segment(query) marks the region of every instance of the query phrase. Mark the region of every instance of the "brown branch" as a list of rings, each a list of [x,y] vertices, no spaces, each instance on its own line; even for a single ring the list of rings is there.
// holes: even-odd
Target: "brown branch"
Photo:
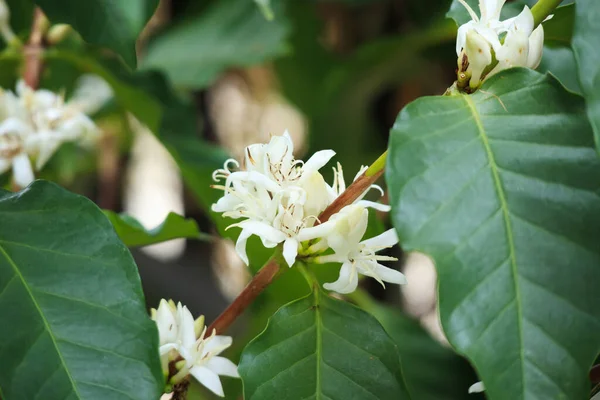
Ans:
[[[280,269],[278,261],[273,257],[266,265],[262,267],[238,296],[215,320],[207,329],[206,335],[209,336],[214,330],[219,333],[226,331],[229,327],[265,289],[274,279],[277,275]]]
[[[46,22],[45,16],[40,8],[36,7],[34,12],[34,16],[30,38],[25,48],[25,68],[23,76],[25,82],[30,88],[34,89],[38,88],[43,66],[41,55],[43,48],[43,39]]]

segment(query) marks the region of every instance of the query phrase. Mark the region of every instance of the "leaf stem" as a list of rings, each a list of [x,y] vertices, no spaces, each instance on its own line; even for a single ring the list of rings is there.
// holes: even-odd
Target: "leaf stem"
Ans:
[[[534,28],[541,24],[543,20],[551,14],[558,7],[562,0],[539,0],[531,9],[534,19]]]

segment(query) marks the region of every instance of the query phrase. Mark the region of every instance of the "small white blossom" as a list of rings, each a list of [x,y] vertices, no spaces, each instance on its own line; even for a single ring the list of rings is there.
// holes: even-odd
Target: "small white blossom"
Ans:
[[[485,391],[485,388],[483,382],[479,381],[469,387],[468,392],[470,394],[475,393],[479,393]]]
[[[500,16],[505,0],[479,0],[480,18],[464,0],[459,0],[469,13],[472,20],[459,27],[456,46],[459,70],[470,74],[469,86],[473,89],[477,88],[485,78],[510,67],[523,66],[535,69],[539,64],[542,55],[544,34],[542,24],[534,30],[534,20],[530,9],[526,6],[518,16],[500,22]],[[496,65],[492,64],[494,55],[497,61]]]
[[[179,303],[175,306],[174,302],[162,299],[157,310],[152,309],[152,319],[156,322],[159,333],[159,351],[164,374],[168,375],[168,363],[176,360],[177,373],[172,379],[172,383],[177,383],[184,377],[190,374],[211,391],[220,396],[224,396],[223,390],[219,376],[239,377],[236,365],[229,360],[218,355],[232,345],[232,338],[227,336],[220,336],[213,333],[207,338],[203,315],[194,321],[190,311]],[[177,361],[180,356],[182,361]]]
[[[0,91],[0,173],[7,172],[12,166],[15,183],[21,187],[27,186],[34,178],[33,171],[26,166],[31,164],[29,160],[35,158],[35,170],[41,170],[47,162],[63,143],[76,141],[80,143],[88,143],[94,140],[98,135],[98,130],[94,123],[76,107],[64,102],[62,96],[43,89],[35,91],[28,87],[22,81],[17,84],[16,95],[8,91]]]
[[[204,338],[206,330],[205,327],[198,339],[192,342],[187,342],[179,352],[185,361],[185,364],[182,370],[186,370],[203,385],[219,396],[223,397],[224,393],[219,376],[226,376],[239,378],[239,374],[237,370],[237,366],[226,358],[218,355],[231,346],[232,342],[232,338],[227,336],[217,336],[214,331],[209,337]]]
[[[230,166],[239,167],[237,160],[227,160],[223,168],[214,172],[213,179],[217,181],[224,179],[226,184],[213,186],[226,192],[211,208],[216,212],[222,212],[225,217],[244,220],[227,228],[238,227],[242,229],[236,244],[236,251],[245,263],[249,263],[246,251],[246,244],[249,237],[253,235],[259,236],[264,246],[270,249],[283,242],[284,257],[290,268],[295,261],[300,243],[315,238],[322,231],[311,228],[319,215],[332,201],[330,190],[318,170],[328,162],[335,153],[330,150],[317,152],[306,163],[293,157],[293,142],[286,131],[282,136],[273,136],[268,144],[254,144],[246,148],[244,164],[245,170],[232,171]]]
[[[362,205],[354,204],[345,207],[338,213],[333,216],[327,224],[333,224],[334,227],[326,238],[328,245],[335,253],[318,257],[314,261],[321,263],[338,262],[342,263],[338,280],[334,282],[324,284],[324,288],[343,294],[355,291],[358,284],[358,274],[373,277],[384,286],[384,282],[400,284],[405,284],[406,280],[403,274],[396,270],[384,266],[378,261],[398,261],[395,257],[379,255],[375,253],[398,244],[398,240],[395,230],[391,229],[375,237],[361,241],[366,231],[368,223],[368,211]]]

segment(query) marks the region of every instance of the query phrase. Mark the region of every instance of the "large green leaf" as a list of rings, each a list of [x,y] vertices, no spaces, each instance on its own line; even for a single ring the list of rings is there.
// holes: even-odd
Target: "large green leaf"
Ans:
[[[78,0],[35,0],[53,23],[66,23],[71,25],[87,42],[108,47],[123,57],[127,64],[134,67],[136,63],[135,43],[140,33],[152,15],[158,3],[158,0],[89,0],[84,1]]]
[[[433,339],[423,328],[420,323],[404,314],[397,309],[379,304],[362,292],[358,291],[352,295],[353,300],[360,300],[358,304],[377,319],[395,342],[399,350],[406,386],[411,398],[417,400],[453,400],[464,399],[475,400],[480,398],[476,395],[468,394],[468,389],[477,379],[476,375],[466,360],[458,355],[452,350],[443,346]]]
[[[578,66],[580,84],[586,99],[588,116],[595,133],[596,145],[600,152],[600,53],[598,50],[598,43],[600,43],[600,9],[596,0],[578,0],[576,4],[576,12],[575,27],[572,44]]]
[[[397,400],[409,398],[402,377],[397,348],[381,326],[372,316],[350,304],[331,298],[316,288],[312,294],[284,306],[271,318],[265,331],[248,345],[242,355],[238,369],[244,381],[245,400],[278,400],[323,399],[337,400],[368,399],[384,399]]]
[[[582,400],[589,390],[587,373],[600,347],[600,296],[596,284],[600,279],[600,162],[593,148],[593,137],[581,98],[567,91],[552,77],[524,69],[510,69],[491,78],[473,96],[427,97],[413,102],[401,112],[392,130],[387,173],[393,220],[403,247],[407,251],[418,250],[434,257],[439,277],[439,303],[442,322],[450,342],[473,362],[491,399],[560,398]]]
[[[202,88],[208,85],[224,70],[232,67],[247,66],[263,62],[279,55],[286,51],[285,39],[290,29],[279,1],[273,5],[275,18],[268,22],[253,2],[246,0],[221,0],[212,4],[204,13],[177,26],[155,39],[149,46],[143,62],[143,67],[160,69],[166,73],[174,84],[194,88]]]
[[[158,353],[157,328],[147,315],[137,269],[127,249],[119,240],[107,218],[91,201],[44,181],[37,181],[19,193],[0,192],[0,306],[0,396],[5,400],[58,399],[156,399],[160,396],[163,380]]]
[[[200,232],[197,223],[192,219],[187,219],[175,213],[169,213],[164,221],[156,227],[151,229],[147,229],[138,221],[134,218],[126,214],[117,214],[111,211],[105,210],[104,212],[113,225],[119,237],[127,247],[145,246],[174,239],[181,238],[208,240],[211,236]]]

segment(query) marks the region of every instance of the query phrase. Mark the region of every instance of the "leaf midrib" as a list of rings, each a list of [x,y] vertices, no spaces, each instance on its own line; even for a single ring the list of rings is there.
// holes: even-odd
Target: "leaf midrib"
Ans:
[[[523,319],[522,303],[520,297],[515,247],[510,218],[510,213],[499,173],[499,168],[496,162],[480,116],[473,101],[469,95],[461,95],[466,102],[475,122],[491,168],[495,188],[499,199],[505,225],[506,233],[509,249],[509,255],[511,263],[511,268],[515,291],[515,297],[517,313],[517,327],[519,334],[519,351],[522,385],[523,399],[525,396],[525,359],[523,350],[524,346],[523,331],[522,323]]]
[[[316,337],[316,393],[315,400],[322,399],[321,368],[322,349],[322,331],[323,327],[320,308],[320,292],[319,288],[314,288],[314,299],[315,315]]]
[[[0,252],[11,266],[15,272],[15,276],[18,276],[30,297],[41,318],[54,346],[63,368],[70,382],[76,396],[80,399],[82,398],[78,391],[76,384],[66,365],[66,363],[60,351],[54,334],[46,318],[36,300],[31,289],[14,261],[6,251],[3,246],[0,245]]]

